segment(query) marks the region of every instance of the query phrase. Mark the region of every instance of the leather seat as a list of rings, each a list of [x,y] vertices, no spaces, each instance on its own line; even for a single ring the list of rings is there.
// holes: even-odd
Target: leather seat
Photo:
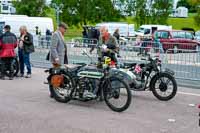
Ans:
[[[136,63],[124,63],[124,67],[127,68],[131,68],[135,66],[136,65],[138,64]]]
[[[67,68],[67,70],[72,71],[76,71],[83,67],[83,65],[73,64],[65,64],[65,68]]]

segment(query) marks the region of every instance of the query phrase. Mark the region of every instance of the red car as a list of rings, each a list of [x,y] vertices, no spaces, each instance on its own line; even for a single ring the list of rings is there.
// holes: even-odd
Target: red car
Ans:
[[[200,50],[200,42],[198,42],[198,41],[194,39],[194,35],[190,32],[186,31],[176,30],[169,31],[165,30],[157,30],[156,32],[155,30],[153,37],[153,41],[155,38],[157,33],[158,40],[159,39],[163,46],[163,50],[166,52],[169,49],[174,49],[172,50],[177,51],[177,49],[185,49],[196,50]]]

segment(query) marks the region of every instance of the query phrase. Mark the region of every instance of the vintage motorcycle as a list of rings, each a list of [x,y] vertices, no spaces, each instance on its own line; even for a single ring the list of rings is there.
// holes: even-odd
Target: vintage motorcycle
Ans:
[[[121,65],[122,70],[123,69],[127,69],[132,72],[133,76],[132,74],[131,76],[133,80],[133,83],[130,84],[130,88],[135,91],[143,91],[148,90],[152,91],[152,92],[156,98],[163,101],[167,101],[175,97],[177,90],[177,84],[174,76],[175,74],[172,70],[168,69],[162,70],[161,67],[161,61],[157,56],[153,57],[151,57],[148,53],[146,57],[147,58],[142,58],[143,61],[145,61],[145,63],[139,63],[141,64],[133,63],[125,63]]]
[[[12,64],[13,66],[14,72],[14,76],[17,76],[19,71],[19,62],[17,57],[18,56],[14,57]],[[2,66],[2,62],[0,57],[0,69]],[[6,74],[6,76],[9,76],[9,73],[7,69]],[[1,71],[0,74],[1,76]]]
[[[110,73],[110,69],[111,59],[108,57],[104,56],[102,62],[102,67],[97,67],[97,65],[93,64],[88,65],[84,64],[77,64],[65,65],[64,67],[58,68],[52,68],[48,70],[44,71],[49,73],[48,80],[49,87],[51,92],[52,93],[54,98],[59,102],[67,103],[71,100],[78,100],[86,102],[86,101],[95,100],[101,100],[99,101],[105,100],[105,102],[110,109],[117,112],[121,112],[124,111],[130,106],[132,97],[130,89],[128,84],[122,79],[118,77],[114,74]],[[88,92],[93,94],[94,95],[89,97]],[[83,55],[89,55],[85,52],[83,52]]]

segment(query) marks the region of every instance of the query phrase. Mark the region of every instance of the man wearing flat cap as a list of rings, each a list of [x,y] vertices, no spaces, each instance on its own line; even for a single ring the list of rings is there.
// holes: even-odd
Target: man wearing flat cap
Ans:
[[[62,65],[63,64],[68,64],[67,51],[67,47],[64,40],[64,35],[66,31],[68,28],[67,24],[63,23],[60,23],[58,27],[58,29],[52,36],[51,44],[50,53],[50,61],[52,62],[53,66],[54,67],[58,67]]]

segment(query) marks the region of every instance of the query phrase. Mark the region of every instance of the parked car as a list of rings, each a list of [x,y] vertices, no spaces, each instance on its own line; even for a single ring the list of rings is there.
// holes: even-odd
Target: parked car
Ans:
[[[179,49],[185,49],[196,50],[200,50],[200,42],[197,41],[192,33],[187,31],[177,30],[158,30],[154,33],[153,38],[154,41],[155,35],[156,33],[158,37],[163,46],[163,49],[165,52],[169,49],[174,49],[174,53],[175,52]]]

